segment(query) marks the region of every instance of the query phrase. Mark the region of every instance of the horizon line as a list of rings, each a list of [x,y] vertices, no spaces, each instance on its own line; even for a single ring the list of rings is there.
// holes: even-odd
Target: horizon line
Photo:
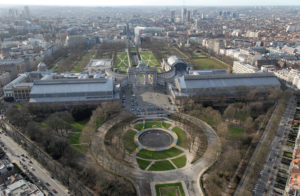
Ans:
[[[42,6],[47,7],[51,6],[56,7],[182,7],[182,5],[82,5],[76,4],[78,5],[73,5],[65,4],[67,5],[51,4],[12,4],[0,3],[0,7],[3,6]],[[252,5],[230,5],[226,4],[222,5],[184,5],[184,7],[258,7],[256,6],[265,7],[283,7],[281,6],[290,7],[295,6],[300,7],[300,3],[298,4],[281,4],[271,5],[265,4],[267,5],[262,4]]]

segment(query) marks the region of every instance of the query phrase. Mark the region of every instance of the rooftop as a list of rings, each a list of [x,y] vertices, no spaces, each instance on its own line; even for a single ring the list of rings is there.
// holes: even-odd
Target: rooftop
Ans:
[[[49,94],[58,93],[56,94],[63,93],[65,94],[70,93],[78,93],[91,92],[108,91],[112,91],[113,89],[113,80],[110,78],[104,79],[106,78],[102,79],[66,79],[48,80],[44,80],[34,81],[34,84],[31,91],[31,95],[36,94]]]
[[[207,75],[186,75],[178,78],[179,86],[180,84],[181,89],[207,89],[222,88],[226,88],[244,86],[250,87],[261,86],[280,86],[280,84],[278,80],[273,74],[265,73],[261,73],[259,74],[229,74]]]
[[[112,65],[112,59],[91,59],[88,65],[86,66],[89,67],[111,67]]]

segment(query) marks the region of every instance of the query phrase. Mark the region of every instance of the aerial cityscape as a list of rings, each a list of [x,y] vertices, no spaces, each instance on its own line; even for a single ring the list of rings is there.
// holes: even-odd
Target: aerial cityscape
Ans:
[[[102,2],[92,1],[63,1],[11,0],[0,4],[0,196],[43,196],[54,195],[95,196],[278,196],[300,196],[300,1],[294,0],[287,2],[279,0],[243,1],[236,0],[201,2],[196,0],[178,1],[137,0]]]

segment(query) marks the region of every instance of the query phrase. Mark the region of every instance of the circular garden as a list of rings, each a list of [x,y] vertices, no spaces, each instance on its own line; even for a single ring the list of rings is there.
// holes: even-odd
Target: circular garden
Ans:
[[[187,164],[187,136],[185,131],[184,131],[173,123],[168,121],[149,121],[141,120],[132,124],[131,128],[127,130],[124,136],[124,145],[127,150],[134,154],[138,167],[143,170],[148,171],[164,171],[177,169],[182,168]]]

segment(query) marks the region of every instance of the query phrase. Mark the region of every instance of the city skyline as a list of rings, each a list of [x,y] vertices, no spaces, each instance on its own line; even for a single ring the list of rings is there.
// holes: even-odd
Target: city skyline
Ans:
[[[296,0],[285,1],[283,0],[266,0],[262,1],[258,0],[247,1],[229,0],[226,1],[222,0],[212,0],[208,2],[203,0],[167,0],[163,1],[155,0],[145,0],[141,1],[137,0],[121,1],[122,0],[105,1],[87,0],[83,2],[78,0],[72,0],[61,1],[53,0],[55,1],[47,0],[42,1],[36,0],[13,0],[5,2],[0,2],[0,5],[41,5],[64,6],[265,6],[269,5],[276,6],[280,6],[287,5],[285,6],[294,5],[300,5],[300,1]]]

